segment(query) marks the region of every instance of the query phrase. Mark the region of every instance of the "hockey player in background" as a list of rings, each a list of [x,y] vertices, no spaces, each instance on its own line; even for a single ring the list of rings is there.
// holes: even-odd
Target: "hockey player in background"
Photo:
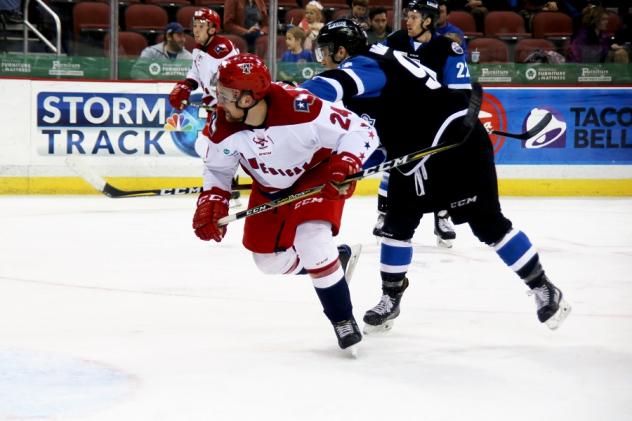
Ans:
[[[193,52],[193,61],[192,66],[188,72],[185,80],[176,83],[169,96],[170,105],[175,109],[180,110],[186,108],[191,92],[200,88],[202,91],[202,101],[207,105],[216,106],[215,89],[215,83],[219,64],[225,59],[239,53],[231,41],[217,33],[221,30],[219,14],[211,9],[202,8],[195,11],[193,17],[193,34],[197,45]]]
[[[538,254],[525,234],[512,226],[511,222],[502,214],[499,200],[492,144],[484,127],[477,119],[470,135],[462,123],[468,107],[468,94],[443,87],[435,77],[435,72],[399,51],[377,44],[368,47],[365,33],[352,21],[343,19],[330,22],[322,28],[317,39],[316,57],[328,70],[301,85],[319,97],[343,102],[349,109],[373,122],[388,156],[393,159],[439,143],[452,143],[467,138],[464,144],[392,170],[388,186],[387,209],[384,222],[380,261],[383,294],[378,304],[364,315],[365,332],[388,329],[400,312],[400,302],[409,282],[406,276],[413,254],[411,240],[423,214],[447,208],[456,224],[468,223],[476,238],[494,249],[501,259],[523,280],[535,297],[538,319],[554,330],[568,314],[570,307],[562,298],[562,292],[550,282],[541,265]],[[402,125],[415,126],[413,131],[402,130]]]
[[[221,241],[226,232],[226,226],[218,226],[218,220],[228,214],[231,180],[239,165],[254,179],[248,207],[254,207],[274,199],[325,184],[320,196],[310,197],[245,219],[243,245],[253,253],[255,263],[262,272],[270,274],[309,274],[326,315],[333,325],[340,347],[344,349],[359,343],[362,336],[353,316],[347,280],[351,266],[351,251],[347,245],[338,250],[333,238],[339,231],[344,202],[354,191],[355,184],[336,185],[348,176],[361,170],[363,162],[376,148],[379,142],[374,128],[352,112],[315,97],[305,91],[272,82],[267,68],[261,59],[251,54],[239,54],[220,64],[217,91],[219,107],[213,117],[210,139],[199,138],[196,149],[204,161],[204,190],[199,197],[192,224],[196,234],[202,240]]]
[[[439,15],[439,0],[413,0],[407,4],[406,28],[391,33],[382,43],[396,50],[403,51],[410,57],[417,60],[436,73],[436,79],[449,88],[453,89],[470,90],[471,86],[469,70],[461,44],[451,37],[437,35],[435,28]],[[450,248],[456,235],[446,210],[440,210],[434,214],[434,229],[438,245],[444,247]],[[380,186],[378,198],[378,211],[380,215],[373,234],[380,236],[383,223],[383,215],[387,206],[386,195],[389,173],[385,173]]]

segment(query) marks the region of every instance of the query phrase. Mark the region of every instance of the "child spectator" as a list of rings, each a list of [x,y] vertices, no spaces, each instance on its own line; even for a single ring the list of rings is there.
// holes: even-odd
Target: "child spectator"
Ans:
[[[359,25],[363,30],[367,31],[371,25],[368,13],[368,8],[369,0],[353,0],[351,13],[346,17]]]
[[[304,63],[309,62],[313,62],[314,60],[312,53],[310,50],[303,49],[303,45],[306,38],[305,32],[299,27],[291,27],[286,33],[286,41],[287,51],[282,55],[281,61],[286,62]]]
[[[322,4],[315,0],[311,0],[305,7],[305,16],[298,25],[306,34],[306,38],[304,44],[304,48],[310,51],[314,49],[315,40],[320,30],[324,25],[323,8]]]

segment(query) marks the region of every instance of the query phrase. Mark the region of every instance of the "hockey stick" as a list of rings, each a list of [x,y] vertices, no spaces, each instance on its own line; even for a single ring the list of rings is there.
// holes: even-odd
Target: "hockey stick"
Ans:
[[[198,102],[194,101],[190,102],[185,100],[183,103],[186,106],[190,106],[207,110],[208,111],[213,111],[217,108],[215,106],[211,106],[206,104],[202,102]]]
[[[188,194],[195,194],[203,191],[203,186],[173,188],[136,190],[123,190],[115,187],[96,174],[93,170],[86,165],[76,156],[71,155],[66,158],[66,164],[76,173],[97,190],[111,198],[139,197],[154,196],[170,196]],[[232,190],[250,190],[251,184],[243,184],[233,183]],[[239,197],[239,191],[233,191],[230,197],[234,199]]]
[[[525,132],[521,133],[511,133],[494,130],[491,130],[490,133],[495,135],[508,137],[521,140],[526,140],[533,137],[542,131],[548,124],[552,118],[552,113],[547,113],[535,126]]]
[[[444,144],[432,146],[407,155],[384,162],[376,166],[371,167],[349,176],[339,185],[347,184],[361,179],[376,173],[389,170],[411,162],[416,161],[426,156],[452,149],[461,145],[467,141],[476,126],[482,101],[482,87],[478,84],[473,84],[472,91],[468,108],[463,120],[463,124],[468,130],[467,134],[458,142],[449,144]],[[293,193],[289,195],[221,218],[218,222],[218,226],[223,226],[237,220],[265,212],[269,210],[313,196],[319,193],[324,188],[323,184],[297,193]]]

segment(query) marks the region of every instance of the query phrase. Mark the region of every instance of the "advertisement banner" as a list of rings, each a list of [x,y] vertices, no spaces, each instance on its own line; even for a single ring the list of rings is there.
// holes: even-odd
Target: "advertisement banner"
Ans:
[[[521,133],[535,126],[548,111],[554,117],[543,131],[532,139],[520,140],[495,135],[491,135],[498,164],[562,165],[632,165],[632,88],[486,88],[484,96],[484,101],[481,108],[480,119],[487,129],[513,133]]]
[[[169,104],[168,95],[156,93],[92,92],[65,90],[51,90],[45,89],[36,94],[36,133],[33,143],[36,154],[43,156],[78,155],[101,157],[112,156],[196,156],[195,143],[198,134],[203,128],[206,121],[206,111],[191,106],[180,112],[175,112]],[[200,95],[193,94],[190,101],[200,101]]]
[[[79,57],[48,55],[27,55],[5,54],[0,56],[0,76],[26,77],[72,79],[76,78],[81,79],[108,79],[110,74],[109,65],[109,60],[104,57]]]

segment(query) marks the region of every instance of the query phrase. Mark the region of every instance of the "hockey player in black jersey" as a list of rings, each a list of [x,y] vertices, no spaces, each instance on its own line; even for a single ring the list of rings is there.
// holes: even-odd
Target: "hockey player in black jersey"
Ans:
[[[435,31],[435,27],[439,14],[439,0],[413,0],[407,4],[406,27],[389,35],[382,43],[396,50],[403,51],[410,57],[417,60],[435,72],[439,81],[448,88],[470,90],[471,86],[469,71],[462,46],[455,40],[446,36],[440,36]],[[456,234],[445,209],[435,213],[434,223],[438,246],[450,248]],[[386,195],[389,173],[385,172],[378,193],[378,211],[380,215],[373,234],[380,236],[383,223],[383,214],[387,206]]]
[[[499,201],[492,143],[483,125],[477,120],[469,136],[462,121],[467,111],[469,100],[463,92],[446,88],[437,80],[435,72],[399,51],[377,44],[367,47],[365,34],[353,21],[342,19],[330,22],[322,28],[317,39],[316,57],[328,70],[304,83],[302,87],[330,101],[341,101],[352,111],[372,122],[389,157],[399,157],[429,146],[466,139],[462,145],[409,164],[392,171],[389,184],[380,260],[383,295],[377,305],[364,315],[365,332],[389,329],[400,311],[400,302],[408,283],[406,275],[412,260],[413,251],[411,240],[423,214],[447,208],[456,224],[468,223],[477,238],[494,249],[500,257],[526,284],[535,296],[538,319],[552,329],[556,329],[569,313],[571,307],[562,299],[562,292],[549,281],[540,263],[539,256],[526,235],[518,229],[502,214]]]

